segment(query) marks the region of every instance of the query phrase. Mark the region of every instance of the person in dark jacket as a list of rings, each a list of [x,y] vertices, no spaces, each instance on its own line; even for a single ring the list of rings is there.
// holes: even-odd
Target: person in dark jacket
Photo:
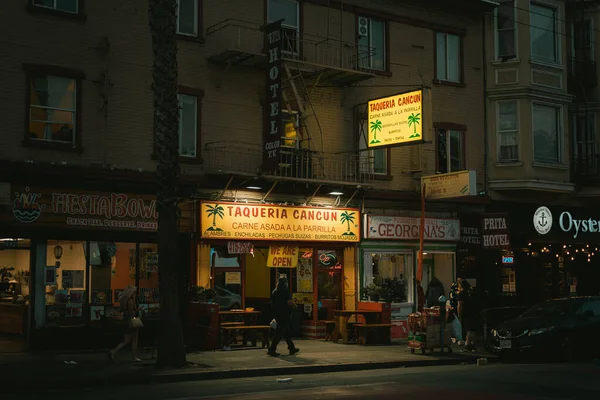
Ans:
[[[274,336],[267,354],[274,357],[280,356],[279,355],[276,350],[281,338],[285,340],[288,346],[289,354],[293,355],[299,352],[299,348],[296,348],[291,338],[291,310],[297,307],[295,303],[292,300],[290,295],[287,277],[281,276],[278,281],[277,288],[271,293],[271,305],[274,318],[277,324]]]
[[[458,304],[457,309],[459,318],[463,327],[467,334],[466,335],[465,347],[462,351],[468,351],[475,352],[475,332],[477,329],[477,319],[478,311],[473,289],[467,280],[461,280],[459,287],[458,298]]]
[[[423,312],[425,305],[425,294],[420,280],[416,279],[417,289],[417,311],[419,312]]]
[[[442,282],[438,278],[434,277],[430,282],[427,289],[426,294],[426,301],[428,307],[439,306],[439,297],[445,294],[445,290]]]

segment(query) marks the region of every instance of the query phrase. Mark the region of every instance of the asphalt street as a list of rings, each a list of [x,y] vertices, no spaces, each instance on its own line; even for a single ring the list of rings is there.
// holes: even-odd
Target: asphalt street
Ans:
[[[287,377],[250,378],[197,382],[188,382],[139,386],[97,387],[81,390],[39,391],[37,395],[46,400],[72,398],[95,400],[142,398],[146,400],[190,400],[213,399],[225,400],[234,399],[260,400],[281,399],[289,400],[310,399],[397,399],[403,396],[415,396],[412,398],[469,399],[587,399],[600,398],[600,362],[574,364],[498,364],[483,366],[468,365],[395,369],[322,374],[300,375],[292,377],[292,381],[283,383],[276,380]],[[23,394],[14,394],[2,399],[24,399]]]

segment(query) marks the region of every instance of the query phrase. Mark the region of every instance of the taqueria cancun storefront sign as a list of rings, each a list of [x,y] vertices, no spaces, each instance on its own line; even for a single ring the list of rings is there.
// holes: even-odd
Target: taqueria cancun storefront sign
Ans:
[[[233,203],[201,202],[201,224],[202,238],[242,239],[290,241],[333,241],[360,242],[360,213],[358,209],[344,208],[331,208],[303,207],[268,205],[256,205]]]

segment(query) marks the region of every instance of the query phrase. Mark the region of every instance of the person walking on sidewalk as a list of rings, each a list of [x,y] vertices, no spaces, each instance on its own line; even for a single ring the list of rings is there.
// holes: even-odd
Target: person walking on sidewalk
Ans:
[[[276,350],[281,339],[285,340],[288,346],[289,354],[293,355],[299,352],[299,348],[296,348],[291,338],[291,310],[296,308],[297,306],[292,300],[289,291],[288,281],[286,276],[282,275],[279,279],[276,289],[272,292],[271,301],[272,310],[276,324],[275,335],[272,341],[267,354],[274,357],[280,356],[279,355]]]
[[[123,315],[124,340],[114,349],[109,352],[108,356],[111,361],[114,361],[116,356],[117,352],[129,345],[131,342],[133,361],[138,362],[143,361],[137,357],[137,349],[139,329],[133,325],[133,319],[136,318],[136,313],[138,309],[135,298],[137,290],[136,286],[129,285],[123,292],[120,297],[120,305]]]

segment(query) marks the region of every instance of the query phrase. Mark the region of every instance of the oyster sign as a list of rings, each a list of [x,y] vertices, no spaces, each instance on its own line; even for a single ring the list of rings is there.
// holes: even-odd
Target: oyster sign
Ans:
[[[581,233],[600,233],[600,219],[586,218],[582,219],[576,218],[568,211],[564,211],[558,215],[557,224],[563,232],[570,234],[576,240]],[[542,206],[535,211],[533,218],[533,225],[535,229],[541,236],[549,233],[556,222],[553,219],[553,215],[549,208]]]

